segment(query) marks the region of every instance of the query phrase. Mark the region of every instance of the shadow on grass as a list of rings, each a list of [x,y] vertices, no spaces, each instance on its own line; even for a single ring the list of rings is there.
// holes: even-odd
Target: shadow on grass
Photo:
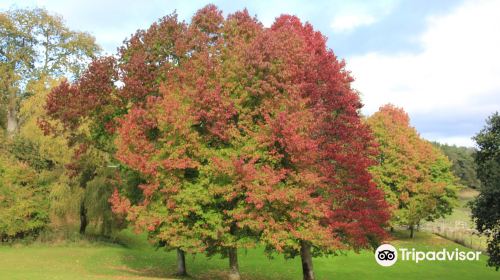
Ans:
[[[117,270],[138,276],[157,278],[161,278],[178,279],[175,276],[175,260],[170,252],[166,252],[162,250],[155,250],[152,246],[150,250],[143,248],[139,249],[135,248],[128,248],[122,251],[121,262],[124,266],[116,268]]]
[[[136,276],[143,277],[176,279],[219,280],[228,278],[228,260],[220,258],[220,256],[214,256],[210,258],[200,254],[186,256],[186,264],[189,276],[187,277],[180,277],[176,276],[176,251],[167,251],[162,248],[157,249],[151,244],[147,240],[146,236],[142,234],[138,235],[127,229],[117,234],[116,238],[125,250],[120,251],[121,257],[121,266],[112,267],[113,270]],[[268,260],[264,254],[257,248],[246,253],[243,249],[239,253],[242,280],[288,280],[280,275],[268,275],[264,268],[278,264]]]
[[[168,279],[219,280],[228,279],[228,260],[215,256],[208,258],[200,254],[186,256],[187,269],[190,276],[181,278],[176,276],[176,251],[168,252],[161,248],[157,250],[147,242],[145,236],[137,235],[127,231],[120,239],[125,246],[124,250],[120,251],[121,257],[120,266],[112,269],[134,276]],[[297,260],[291,261],[283,261],[280,255],[271,260],[267,259],[262,249],[257,248],[246,252],[243,250],[239,252],[241,275],[243,280],[287,280],[300,278],[300,264]],[[425,232],[415,232],[414,238],[410,238],[408,230],[397,230],[392,235],[392,239],[387,242],[394,242],[397,246],[436,247],[450,246],[450,242],[433,234]],[[318,272],[324,270],[324,266],[331,263],[323,258],[316,260]]]
[[[199,254],[195,255],[186,256],[186,262],[188,273],[188,277],[180,277],[176,276],[176,255],[175,251],[166,251],[162,249],[155,250],[152,246],[148,248],[134,249],[127,249],[122,251],[121,262],[124,265],[113,269],[136,276],[169,279],[215,280],[222,280],[228,279],[228,259],[222,259],[218,256],[214,256],[210,258]],[[240,252],[241,280],[290,280],[285,274],[280,275],[275,273],[270,274],[265,271],[278,264],[268,260],[265,256],[256,251],[252,250],[252,254],[248,256]],[[254,261],[257,257],[259,262]]]

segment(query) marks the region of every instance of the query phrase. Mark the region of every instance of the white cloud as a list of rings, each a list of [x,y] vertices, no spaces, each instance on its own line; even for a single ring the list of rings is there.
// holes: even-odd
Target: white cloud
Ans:
[[[337,17],[333,20],[331,24],[331,28],[336,32],[349,32],[353,30],[358,27],[363,26],[370,25],[376,22],[376,18],[373,16],[365,14],[352,14],[348,15],[341,15]]]
[[[486,116],[500,109],[500,38],[498,34],[500,27],[500,18],[497,13],[500,9],[500,1],[474,1],[465,3],[446,16],[429,18],[427,30],[420,36],[418,41],[422,47],[422,51],[418,53],[402,53],[389,55],[378,53],[371,53],[346,59],[356,81],[352,85],[361,92],[365,106],[364,113],[373,113],[380,106],[389,102],[401,106],[412,115],[435,115],[437,121],[455,116],[478,118],[482,122]],[[462,142],[471,135],[447,135],[450,141]],[[431,135],[435,141],[446,136],[438,136],[436,131],[421,131],[423,135]]]
[[[397,4],[397,1],[391,0],[384,0],[382,1],[374,1],[370,2],[362,1],[337,2],[341,4],[332,8],[331,11],[333,18],[330,25],[334,32],[339,33],[348,33],[359,27],[371,25],[376,23],[383,18],[391,13]]]

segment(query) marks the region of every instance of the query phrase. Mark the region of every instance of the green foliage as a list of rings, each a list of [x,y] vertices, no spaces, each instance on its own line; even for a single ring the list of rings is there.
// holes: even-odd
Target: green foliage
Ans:
[[[87,33],[72,31],[67,27],[60,16],[50,14],[47,10],[39,8],[32,9],[14,9],[0,12],[0,71],[0,106],[6,114],[7,122],[7,130],[10,136],[16,134],[19,128],[18,112],[21,101],[36,92],[30,91],[29,84],[34,81],[44,80],[48,77],[59,77],[65,75],[72,77],[78,77],[81,71],[89,61],[99,50],[94,38]]]
[[[64,175],[62,170],[58,172],[59,177],[50,184],[48,198],[50,206],[51,219],[60,218],[65,218],[69,216],[76,216],[78,208],[74,202],[75,200],[80,201],[82,194],[78,191],[79,189],[71,187],[72,185],[69,179]]]
[[[432,142],[432,144],[440,149],[449,159],[452,163],[452,170],[455,175],[460,179],[459,182],[461,185],[469,187],[476,189],[480,187],[480,182],[476,174],[476,169],[477,167],[474,161],[474,156],[476,152],[475,148],[465,147],[461,147],[454,145],[441,144],[436,142]]]
[[[14,158],[6,156],[4,150],[0,156],[0,241],[4,241],[36,235],[45,228],[49,220],[48,209],[49,207],[46,199],[47,189],[38,179],[34,170],[27,165],[17,161]]]
[[[32,94],[21,102],[19,110],[19,121],[20,119],[19,137],[25,139],[29,139],[32,145],[36,146],[41,157],[59,167],[69,163],[73,153],[72,148],[68,148],[67,140],[64,138],[66,134],[62,133],[56,136],[49,136],[45,135],[38,125],[38,121],[46,115],[44,108],[46,98],[51,88],[60,81],[46,77],[35,82],[30,82],[26,90],[37,94]],[[57,123],[53,123],[54,127],[58,125]]]
[[[2,130],[6,129],[6,123],[7,113],[6,108],[0,101],[0,129]]]
[[[106,168],[100,168],[95,171],[96,173],[92,180],[88,181],[85,189],[83,199],[87,209],[87,214],[91,222],[100,228],[100,234],[104,236],[110,236],[113,230],[121,229],[127,224],[122,220],[116,219],[114,214],[112,213],[110,204],[108,200],[111,196],[118,183],[117,178],[117,170]]]
[[[375,183],[385,191],[387,201],[391,204],[393,211],[393,224],[407,225],[411,230],[423,220],[431,221],[451,213],[456,196],[457,184],[457,179],[452,172],[452,164],[441,151],[419,136],[415,128],[411,127],[409,117],[403,110],[387,104],[366,121],[371,127],[380,146],[380,153],[377,159],[380,164],[371,168]]]
[[[479,149],[475,158],[477,166],[477,174],[482,184],[480,189],[480,194],[472,204],[472,215],[476,222],[476,226],[479,231],[486,234],[489,238],[487,250],[490,257],[487,265],[496,267],[497,271],[500,267],[500,116],[497,112],[488,119],[485,126],[474,138]]]
[[[67,74],[78,76],[80,72],[99,49],[95,43],[95,39],[88,33],[73,31],[66,26],[62,17],[50,13],[46,10],[41,8],[32,9],[13,9],[0,13],[0,35],[3,39],[0,45],[0,56],[3,62],[19,75],[19,79],[25,82],[44,75],[53,76],[59,76]]]
[[[435,208],[431,210],[429,216],[425,219],[428,221],[433,221],[451,214],[457,201],[457,192],[460,187],[457,183],[457,178],[452,171],[452,165],[445,155],[438,150],[434,149],[436,156],[435,160],[430,164],[429,170],[432,182],[436,184],[437,191],[433,192],[433,198],[435,201]]]
[[[46,158],[41,154],[40,149],[38,143],[24,137],[16,136],[10,146],[10,152],[20,161],[24,162],[37,171],[48,170],[54,167],[54,162]]]

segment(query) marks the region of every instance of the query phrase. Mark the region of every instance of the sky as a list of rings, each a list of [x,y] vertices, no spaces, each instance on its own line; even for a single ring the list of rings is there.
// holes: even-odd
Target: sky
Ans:
[[[365,105],[361,112],[365,115],[373,114],[382,105],[390,103],[403,108],[409,113],[412,124],[425,139],[463,146],[474,146],[472,138],[484,125],[487,117],[500,108],[500,1],[468,0],[412,1],[408,0],[336,1],[277,1],[273,0],[257,1],[237,1],[127,0],[91,0],[81,1],[59,0],[0,0],[0,11],[12,8],[43,7],[62,16],[71,29],[90,32],[107,53],[114,54],[123,41],[138,29],[144,29],[159,18],[176,10],[180,19],[188,21],[198,9],[211,2],[227,14],[246,8],[266,26],[270,26],[276,17],[282,14],[292,14],[311,24],[328,38],[328,45],[340,59],[344,59],[355,80],[353,87],[358,90]]]

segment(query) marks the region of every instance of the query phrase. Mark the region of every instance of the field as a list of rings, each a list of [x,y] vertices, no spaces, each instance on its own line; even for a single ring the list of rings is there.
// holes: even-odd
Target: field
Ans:
[[[471,218],[471,211],[468,205],[469,202],[473,200],[479,193],[478,191],[470,188],[464,188],[457,193],[457,203],[454,208],[452,214],[436,221],[425,223],[422,228],[423,230],[435,233],[450,240],[457,242],[475,250],[486,251],[487,239],[485,236],[479,235],[475,229],[475,226]]]
[[[175,252],[167,252],[152,248],[143,237],[135,235],[126,230],[118,236],[123,245],[84,241],[67,244],[55,245],[34,244],[29,246],[17,245],[0,247],[0,279],[153,279],[175,279]],[[315,270],[318,279],[440,279],[484,279],[498,279],[500,274],[493,269],[486,267],[486,257],[481,257],[480,261],[451,261],[416,263],[399,261],[392,267],[384,268],[375,263],[372,252],[366,251],[357,254],[352,252],[334,257],[314,259]],[[285,261],[280,255],[271,260],[265,257],[261,249],[240,252],[240,263],[243,279],[272,280],[301,279],[301,269],[299,259]],[[392,245],[427,250],[446,248],[450,250],[457,248],[465,250],[469,249],[430,233],[418,232],[414,240],[408,240],[406,232],[396,232]],[[186,258],[191,279],[225,279],[224,271],[228,262],[217,257],[209,259],[200,255]]]

